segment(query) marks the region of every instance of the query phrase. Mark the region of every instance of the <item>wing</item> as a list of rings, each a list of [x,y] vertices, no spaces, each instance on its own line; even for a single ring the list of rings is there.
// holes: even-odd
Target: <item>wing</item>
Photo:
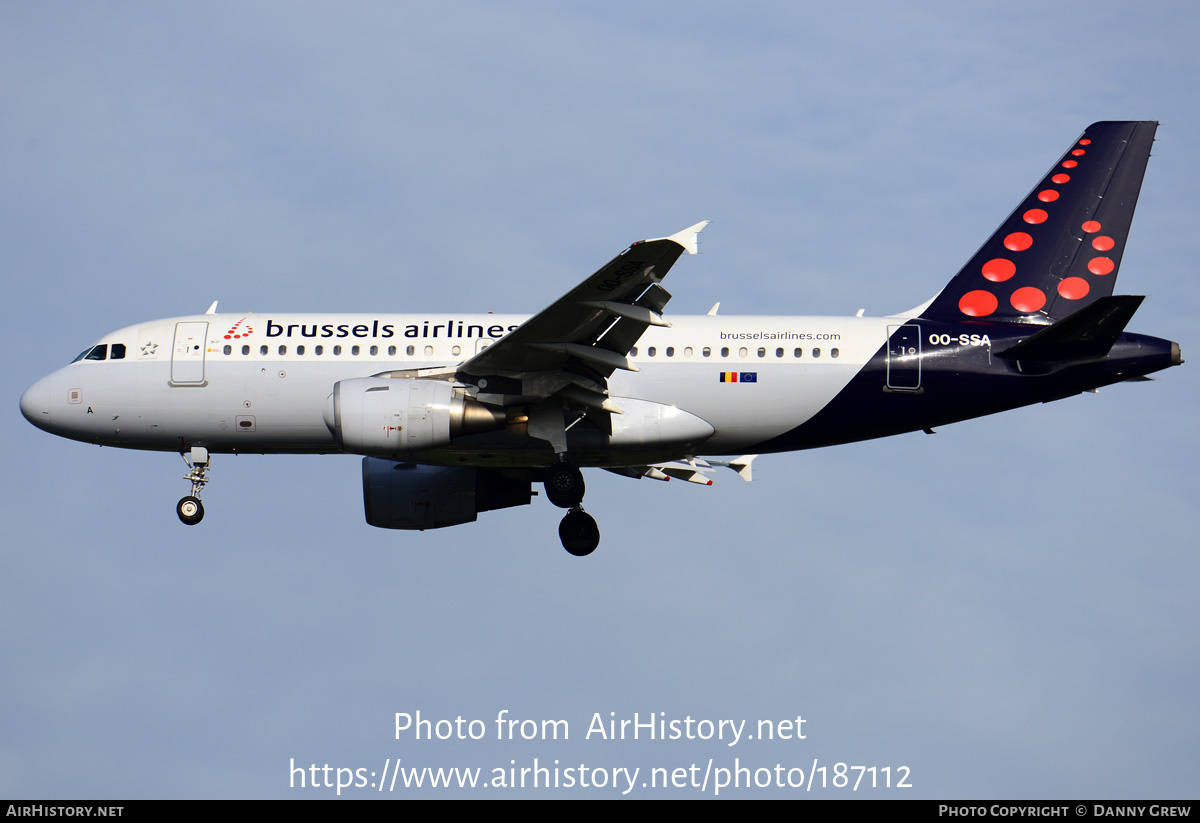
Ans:
[[[703,221],[671,236],[636,242],[575,288],[491,346],[457,367],[458,379],[478,385],[481,399],[502,405],[526,404],[553,398],[608,413],[620,413],[620,409],[608,399],[607,378],[617,369],[638,370],[628,359],[629,352],[649,325],[668,326],[660,313],[671,296],[659,283],[683,252],[697,253],[698,235],[709,221]]]
[[[751,465],[758,455],[743,455],[730,460],[694,457],[681,460],[647,466],[605,467],[612,473],[637,479],[644,477],[665,481],[675,478],[698,484],[711,486],[713,481],[706,476],[712,473],[714,467],[727,467],[737,472],[742,479],[748,482],[752,482],[752,470]]]

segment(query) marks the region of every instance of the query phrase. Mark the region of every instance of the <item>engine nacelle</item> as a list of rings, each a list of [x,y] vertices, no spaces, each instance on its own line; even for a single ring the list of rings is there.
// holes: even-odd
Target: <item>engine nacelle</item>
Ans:
[[[504,428],[505,410],[483,405],[465,395],[461,390],[444,381],[398,378],[357,378],[337,382],[328,400],[324,415],[326,424],[335,435],[341,448],[350,453],[373,455],[392,455],[410,453],[448,445],[454,437]]]
[[[446,467],[398,462],[366,456],[362,463],[364,509],[367,522],[374,527],[416,530],[441,528],[475,521],[479,512],[527,504],[532,500],[530,481],[506,476],[497,471],[472,467]]]

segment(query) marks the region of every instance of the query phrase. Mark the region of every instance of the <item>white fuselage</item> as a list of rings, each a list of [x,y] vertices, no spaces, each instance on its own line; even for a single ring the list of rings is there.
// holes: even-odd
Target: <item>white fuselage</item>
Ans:
[[[337,381],[401,370],[453,368],[523,323],[526,317],[507,315],[317,315],[211,314],[160,320],[127,327],[102,337],[93,347],[106,346],[104,359],[80,359],[45,377],[27,392],[21,406],[41,428],[79,440],[129,448],[179,451],[198,445],[215,452],[332,452],[340,450],[323,413]],[[715,431],[698,449],[706,454],[732,454],[801,425],[825,406],[887,341],[890,330],[906,318],[693,316],[672,318],[672,328],[648,328],[628,358],[640,371],[616,371],[609,380],[610,395],[619,407],[622,396],[675,407],[707,421]],[[621,465],[622,455],[614,452],[601,461]],[[530,455],[512,462],[540,461],[542,456]]]

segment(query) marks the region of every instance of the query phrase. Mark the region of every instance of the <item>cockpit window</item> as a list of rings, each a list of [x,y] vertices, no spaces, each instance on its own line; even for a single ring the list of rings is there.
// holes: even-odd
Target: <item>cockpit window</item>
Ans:
[[[81,360],[95,360],[102,361],[106,359],[107,353],[107,344],[104,344],[95,346],[80,353],[72,362],[77,362]],[[122,353],[121,356],[124,356],[123,351],[125,347],[121,346]],[[116,356],[115,352],[116,346],[114,346],[114,357]]]
[[[126,348],[125,344],[118,344],[112,344],[111,358],[112,360],[124,359],[126,355]]]

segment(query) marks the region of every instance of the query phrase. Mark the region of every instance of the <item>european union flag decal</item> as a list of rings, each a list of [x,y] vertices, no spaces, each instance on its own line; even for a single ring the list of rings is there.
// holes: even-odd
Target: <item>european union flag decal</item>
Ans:
[[[719,376],[719,382],[724,383],[757,383],[757,373],[753,372],[721,372]]]
[[[757,383],[757,372],[741,372],[739,382],[746,383]]]

